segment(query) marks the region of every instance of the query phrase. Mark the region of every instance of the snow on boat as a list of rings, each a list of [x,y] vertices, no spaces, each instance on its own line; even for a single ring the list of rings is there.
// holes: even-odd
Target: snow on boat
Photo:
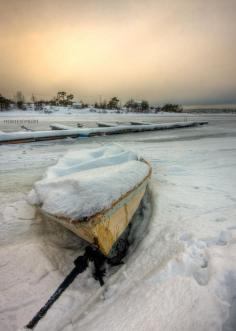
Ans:
[[[105,256],[109,256],[112,249],[126,229],[138,207],[143,197],[147,187],[148,181],[151,175],[151,167],[146,161],[139,157],[133,151],[128,151],[117,145],[109,145],[101,148],[84,151],[70,152],[54,166],[48,169],[47,173],[45,178],[35,184],[33,189],[29,195],[29,201],[33,204],[38,206],[42,215],[61,224],[100,250]]]

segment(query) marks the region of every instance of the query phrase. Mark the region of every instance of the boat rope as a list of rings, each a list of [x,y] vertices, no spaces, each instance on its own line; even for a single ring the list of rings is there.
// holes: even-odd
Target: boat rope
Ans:
[[[42,308],[40,309],[32,319],[25,327],[27,329],[33,329],[37,324],[45,315],[50,308],[66,289],[74,280],[79,274],[86,270],[90,260],[94,263],[95,270],[93,275],[95,279],[99,281],[100,285],[103,286],[104,282],[103,278],[105,274],[104,264],[107,258],[97,249],[89,246],[86,247],[84,255],[77,257],[74,262],[75,267],[72,270],[66,277]]]

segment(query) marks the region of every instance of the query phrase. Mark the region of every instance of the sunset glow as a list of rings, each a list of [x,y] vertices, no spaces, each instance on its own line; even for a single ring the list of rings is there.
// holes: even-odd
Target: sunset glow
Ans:
[[[227,103],[236,102],[236,49],[235,45],[236,31],[236,5],[235,1],[164,1],[72,1],[53,0],[45,1],[14,0],[6,2],[1,0],[0,9],[3,16],[0,23],[0,76],[0,93],[11,97],[19,89],[28,97],[33,93],[41,97],[50,97],[62,88],[73,93],[78,98],[94,101],[101,95],[104,99],[116,94],[122,101],[128,98],[147,99],[153,102],[176,102],[188,104],[201,103]]]

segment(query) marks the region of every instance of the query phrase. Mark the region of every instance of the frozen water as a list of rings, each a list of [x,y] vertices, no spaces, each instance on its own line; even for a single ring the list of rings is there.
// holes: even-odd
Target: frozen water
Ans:
[[[70,150],[86,151],[93,147],[101,147],[106,143],[119,141],[124,147],[132,150],[151,162],[153,169],[153,173],[150,188],[151,196],[144,206],[148,211],[151,204],[152,213],[148,231],[142,236],[141,230],[137,238],[142,239],[127,259],[125,269],[99,300],[92,305],[84,316],[79,316],[79,312],[89,299],[99,289],[98,284],[92,279],[90,269],[75,281],[38,325],[36,330],[87,330],[117,331],[126,330],[144,331],[149,330],[213,331],[218,330],[231,331],[236,329],[235,314],[236,234],[235,179],[236,153],[235,116],[205,115],[201,117],[209,121],[209,127],[168,132],[157,132],[107,137],[98,137],[85,140],[70,140],[11,146],[1,146],[0,155],[1,204],[0,281],[1,298],[0,307],[0,329],[8,331],[16,330],[26,324],[45,302],[73,265],[73,259],[83,251],[84,242],[58,225],[41,220],[25,200],[34,183],[46,175],[48,167],[53,165]],[[117,115],[108,114],[100,119],[104,121],[117,120]],[[122,120],[129,120],[131,115],[121,115]],[[144,218],[151,216],[144,213]],[[156,120],[162,120],[160,115]]]

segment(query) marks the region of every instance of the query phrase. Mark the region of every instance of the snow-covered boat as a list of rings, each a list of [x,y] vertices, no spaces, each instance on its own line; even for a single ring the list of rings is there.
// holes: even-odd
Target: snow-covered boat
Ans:
[[[116,145],[110,145],[98,149],[76,152],[70,152],[54,166],[48,169],[46,178],[36,183],[29,197],[31,202],[39,206],[40,211],[47,219],[56,221],[99,249],[105,256],[109,256],[112,249],[127,228],[140,204],[146,190],[149,179],[151,175],[151,166],[143,159],[137,156],[134,152],[125,150],[121,147]]]

